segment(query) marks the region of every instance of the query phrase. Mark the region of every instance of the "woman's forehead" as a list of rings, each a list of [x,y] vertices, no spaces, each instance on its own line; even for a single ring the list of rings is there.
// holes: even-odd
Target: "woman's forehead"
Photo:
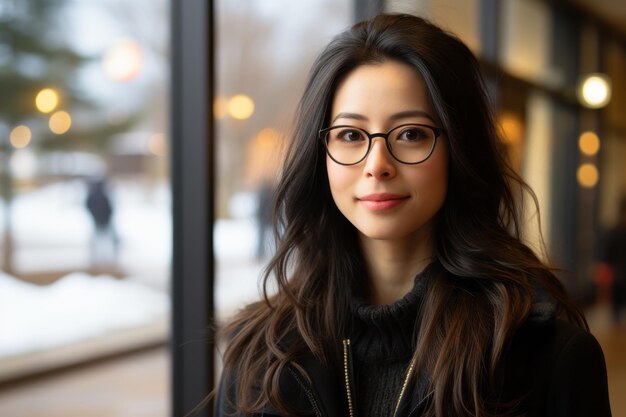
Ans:
[[[349,73],[338,86],[333,98],[330,118],[333,122],[339,119],[344,119],[362,122],[403,120],[409,118],[429,120],[432,124],[436,119],[432,109],[425,85],[419,73],[409,65],[398,61],[389,60],[379,64],[368,64],[357,67]]]

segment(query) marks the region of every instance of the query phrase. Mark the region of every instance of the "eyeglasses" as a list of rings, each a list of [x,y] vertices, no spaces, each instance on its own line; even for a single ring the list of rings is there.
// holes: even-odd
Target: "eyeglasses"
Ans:
[[[403,124],[392,129],[385,133],[370,133],[360,128],[346,125],[334,126],[319,130],[319,137],[324,143],[328,154],[332,160],[341,165],[354,165],[364,160],[370,152],[374,138],[379,137],[384,138],[386,146],[393,158],[404,164],[419,164],[428,159],[433,153],[437,139],[441,134],[443,129],[421,124]]]

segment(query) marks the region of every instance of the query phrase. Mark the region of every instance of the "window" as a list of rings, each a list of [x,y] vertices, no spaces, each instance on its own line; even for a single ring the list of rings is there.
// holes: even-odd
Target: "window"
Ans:
[[[171,232],[168,137],[169,10],[167,1],[9,0],[0,1],[0,221],[0,382],[122,351],[166,342],[169,333]]]

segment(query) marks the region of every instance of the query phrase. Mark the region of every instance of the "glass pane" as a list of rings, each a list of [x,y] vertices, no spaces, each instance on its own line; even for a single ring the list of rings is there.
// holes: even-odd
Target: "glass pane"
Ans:
[[[167,0],[146,1],[32,0],[0,0],[0,205],[0,382],[116,353],[157,344],[165,344],[169,333],[169,278],[171,246],[170,184],[167,154],[169,9]],[[160,378],[167,382],[167,363],[162,363]],[[64,399],[70,408],[72,398]]]
[[[309,69],[316,56],[330,39],[351,23],[352,1],[315,0],[298,1],[222,0],[216,2],[217,16],[217,96],[215,100],[215,115],[217,122],[218,177],[217,192],[217,217],[215,225],[215,240],[217,269],[216,298],[218,318],[224,318],[246,303],[259,297],[258,278],[271,253],[269,225],[272,189],[281,160],[281,151],[288,140],[288,129]]]
[[[499,44],[501,61],[503,68],[515,76],[541,84],[552,86],[558,86],[562,84],[564,75],[558,68],[552,65],[551,60],[553,53],[550,40],[552,36],[552,19],[550,7],[547,3],[531,1],[518,1],[506,0],[501,3],[500,12],[500,26],[501,40]]]
[[[409,0],[387,0],[385,6],[385,10],[389,12],[408,13],[428,18],[443,28],[450,31],[458,36],[476,54],[480,54],[481,48],[480,34],[481,28],[480,23],[480,12],[481,0],[467,0],[463,1],[449,0],[425,0],[421,1]]]

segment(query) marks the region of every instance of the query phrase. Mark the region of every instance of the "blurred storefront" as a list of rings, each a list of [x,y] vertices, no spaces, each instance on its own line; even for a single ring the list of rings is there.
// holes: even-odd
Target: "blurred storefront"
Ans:
[[[481,61],[502,129],[502,137],[509,152],[511,163],[536,192],[541,212],[541,226],[533,212],[529,212],[527,239],[540,254],[542,248],[536,243],[539,229],[547,244],[546,256],[556,266],[563,269],[559,274],[572,294],[585,306],[593,301],[595,267],[604,229],[615,222],[618,203],[626,188],[623,163],[626,134],[623,115],[626,104],[626,86],[624,82],[626,71],[626,33],[617,30],[624,22],[609,22],[611,16],[626,16],[626,9],[613,2],[554,2],[535,0],[476,0],[461,2],[445,0],[417,1],[390,1],[384,3],[385,10],[417,13],[428,17],[456,34],[472,48]],[[609,80],[610,99],[596,104],[586,102],[581,95],[583,81],[594,74]],[[604,87],[600,84],[594,84],[586,94],[602,96]],[[601,18],[591,10],[605,12],[613,13]]]

